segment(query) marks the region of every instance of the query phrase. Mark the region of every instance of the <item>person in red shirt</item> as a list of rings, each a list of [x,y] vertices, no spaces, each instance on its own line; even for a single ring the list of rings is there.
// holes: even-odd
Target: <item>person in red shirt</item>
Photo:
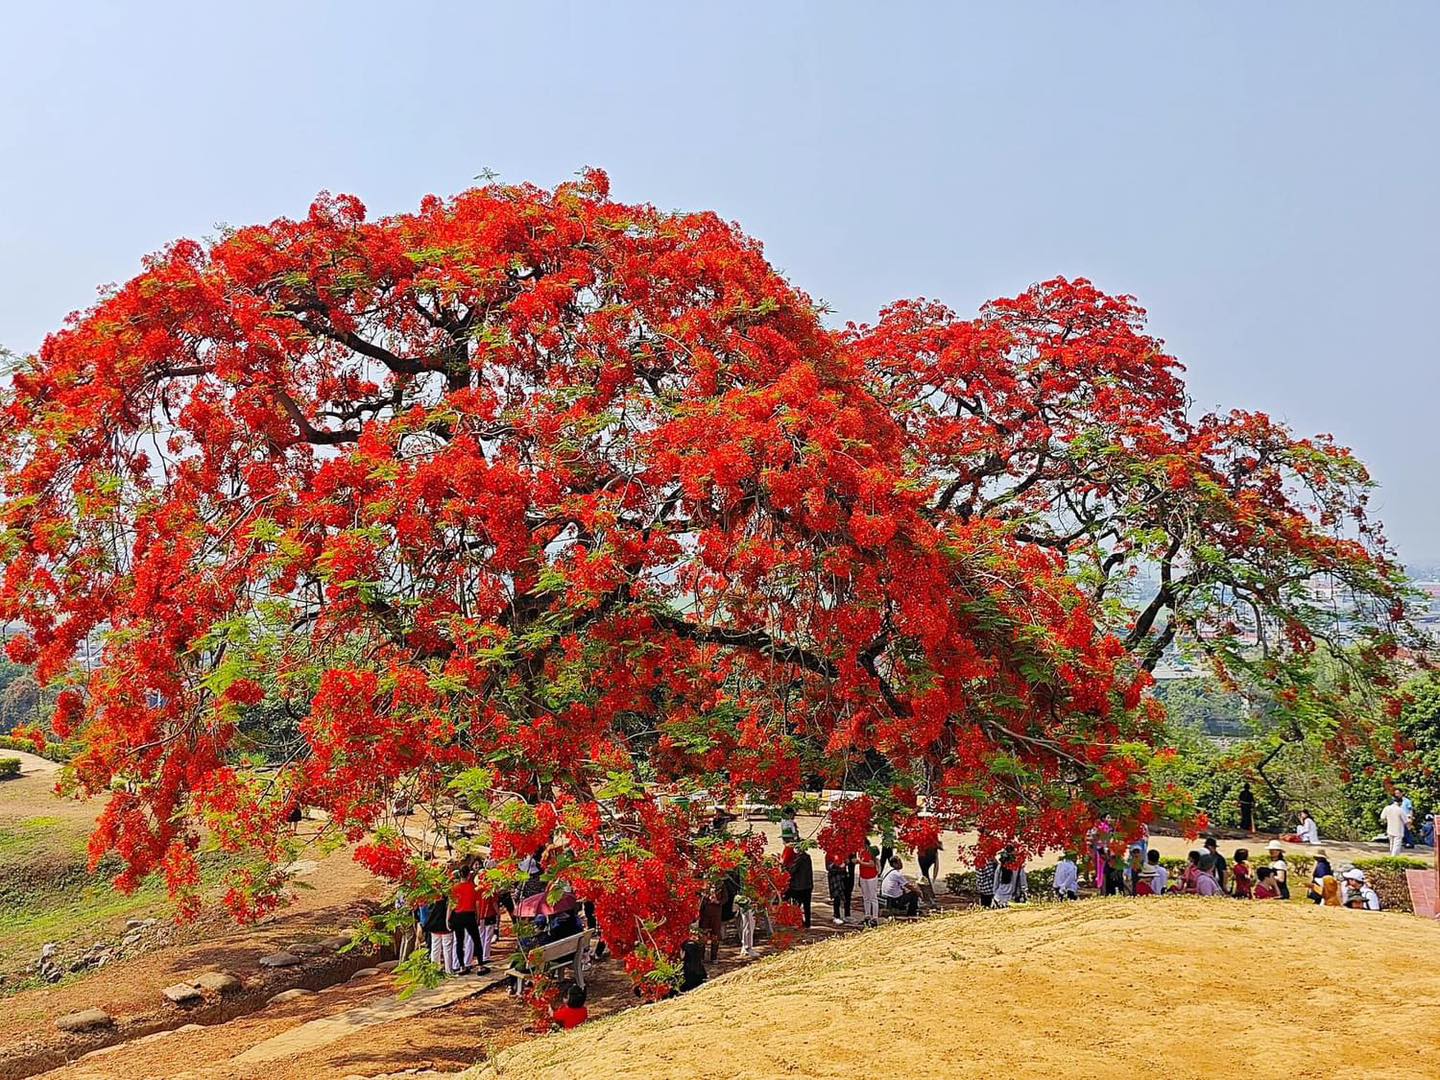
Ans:
[[[1253,891],[1254,881],[1248,861],[1249,854],[1247,849],[1237,849],[1231,869],[1233,896],[1238,899],[1253,899]]]
[[[878,926],[879,904],[878,860],[879,850],[875,846],[867,845],[860,850],[858,857],[858,877],[862,899],[863,921],[865,925]]]
[[[466,859],[457,868],[450,896],[450,928],[456,934],[455,942],[457,962],[464,971],[473,967],[482,972],[487,971],[484,962],[485,949],[480,935],[477,914],[477,890],[474,882],[472,864]]]
[[[586,1007],[587,992],[579,986],[572,985],[569,989],[565,1004],[553,1011],[551,1021],[561,1029],[568,1030],[588,1020],[588,1011]]]
[[[479,962],[482,966],[490,964],[492,947],[498,938],[498,931],[500,906],[493,890],[485,882],[476,885],[476,915],[479,926],[480,944]]]

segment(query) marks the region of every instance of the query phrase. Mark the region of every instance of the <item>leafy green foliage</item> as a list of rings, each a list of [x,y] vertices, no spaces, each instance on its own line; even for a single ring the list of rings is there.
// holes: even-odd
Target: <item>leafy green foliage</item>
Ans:
[[[1403,686],[1404,703],[1388,734],[1403,750],[1393,761],[1380,761],[1369,745],[1359,745],[1350,752],[1346,765],[1345,795],[1354,809],[1357,824],[1372,832],[1377,826],[1376,816],[1389,798],[1387,788],[1393,785],[1413,799],[1417,823],[1427,813],[1440,809],[1440,678],[1428,674]]]

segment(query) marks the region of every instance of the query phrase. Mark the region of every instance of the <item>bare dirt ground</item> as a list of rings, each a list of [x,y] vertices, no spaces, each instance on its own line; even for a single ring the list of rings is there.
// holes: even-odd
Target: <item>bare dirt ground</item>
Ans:
[[[306,970],[261,971],[259,958],[295,945],[317,943],[358,922],[371,910],[380,893],[380,885],[342,850],[323,860],[303,880],[312,887],[300,890],[293,905],[255,926],[237,928],[217,911],[183,929],[173,945],[118,962],[57,985],[27,990],[0,1000],[0,1078],[35,1074],[35,1066],[20,1063],[44,1060],[51,1067],[114,1037],[133,1037],[198,1020],[211,1025],[286,987],[337,979],[368,962],[365,957],[316,959]],[[230,971],[247,981],[244,993],[204,1010],[185,1010],[162,999],[160,989],[211,970]],[[117,1020],[113,1031],[88,1038],[58,1032],[53,1025],[55,1018],[92,1007],[103,1009]]]
[[[890,927],[796,951],[728,975],[691,994],[512,1048],[466,1076],[474,1080],[667,1080],[690,1076],[716,1080],[852,1080],[855,1076],[896,1075],[911,1080],[949,1080],[956,1077],[1101,1078],[1141,1075],[1188,1079],[1227,1075],[1428,1080],[1440,1075],[1440,1034],[1434,1002],[1440,998],[1440,926],[1403,915],[1192,898],[1118,899],[964,914]]]
[[[301,969],[264,973],[256,964],[265,953],[325,938],[362,918],[383,891],[343,850],[319,861],[294,905],[258,926],[237,929],[215,916],[190,929],[177,943],[56,986],[27,991],[0,1000],[0,1080],[42,1073],[57,1080],[136,1080],[185,1076],[198,1080],[300,1077],[333,1080],[354,1076],[380,1076],[415,1068],[453,1073],[534,1038],[530,1009],[499,990],[477,993],[389,1020],[396,989],[388,974],[346,983],[349,973],[375,959],[329,957]],[[1045,953],[1066,936],[1057,932],[1013,940],[1005,936],[1043,914],[1042,924],[1059,916],[1074,924],[1074,937],[1095,951],[1075,958],[1063,953],[1025,969],[1025,978],[1052,979],[1051,969],[1065,965],[1092,973],[1097,985],[1181,986],[1188,953],[1242,951],[1247,972],[1234,974],[1237,987],[1249,982],[1286,1001],[1288,975],[1278,975],[1244,934],[1276,917],[1263,914],[1232,926],[1234,919],[1199,926],[1189,901],[1178,900],[1173,925],[1185,928],[1183,943],[1121,920],[1102,934],[1091,927],[1100,909],[1088,904],[1044,911],[987,914],[966,925],[998,935],[992,944],[973,946],[974,955],[955,949],[953,922],[926,922],[916,927],[857,937],[855,927],[832,928],[824,875],[817,864],[812,942],[843,935],[852,943],[829,947],[846,965],[860,964],[846,992],[822,987],[817,1002],[823,1017],[832,999],[872,1017],[890,1016],[916,990],[905,979],[891,987],[881,971],[875,993],[865,963],[908,970],[910,945],[930,940],[936,956],[994,965],[991,957]],[[40,798],[54,780],[37,766],[33,774],[11,784],[36,785],[34,792],[12,789],[9,806],[0,788],[0,822],[43,810],[61,817],[67,830],[82,825],[95,807]],[[230,970],[245,979],[244,993],[188,1011],[162,1001],[159,989],[207,970]],[[1017,1038],[1016,1017],[1038,1024],[1047,1007],[1068,1017],[1077,1008],[1098,1008],[1099,1001],[1085,985],[1076,985],[1047,1006],[1034,1005],[985,1020],[990,1041],[1002,1030]],[[595,969],[590,1005],[594,1018],[634,1008],[635,1001],[617,964],[610,963]],[[103,1008],[117,1018],[117,1029],[97,1037],[63,1035],[53,1028],[55,1017],[92,1006]],[[1365,930],[1385,930],[1392,939],[1409,938],[1411,953],[1440,928],[1383,915],[1366,923]],[[1280,927],[1286,953],[1329,961],[1331,952],[1306,939],[1308,922]],[[960,982],[950,1003],[933,1002],[934,1015],[951,1017],[972,1011],[971,976]],[[588,1059],[573,1070],[537,1074],[580,1077],[692,1075],[686,1068],[666,1073],[592,1071]],[[265,1006],[269,995],[294,984],[322,989],[321,993],[281,1005]],[[947,834],[941,874],[957,868],[956,855],[972,838]],[[1233,1026],[1227,1010],[1245,1010],[1248,1000],[1217,1000],[1211,1023]],[[711,976],[741,968],[733,944],[726,944]],[[1331,844],[1331,856],[1341,860],[1375,853],[1367,846]],[[1167,854],[1181,854],[1194,845],[1180,838],[1161,837],[1152,842]],[[1080,1076],[1046,1065],[1037,1072],[1009,1069],[1012,1075]],[[778,850],[778,828],[770,823],[751,823],[770,838],[770,850]],[[762,1070],[712,1073],[716,1078],[776,1075]],[[1245,845],[1258,853],[1265,841],[1224,841],[1222,851]],[[1307,906],[1285,905],[1298,921],[1315,918]],[[320,1019],[324,1040],[309,1039],[306,1025]],[[734,1045],[748,1047],[749,1037],[742,1026],[732,1033]],[[1078,1063],[1095,1050],[1082,1041],[1071,1060]],[[1358,913],[1346,912],[1338,927],[1349,932]],[[1179,1010],[1195,993],[1178,992],[1174,1007]],[[812,831],[820,821],[801,818],[802,833]],[[1307,1015],[1292,1001],[1285,1006],[1293,1018]],[[1334,991],[1346,1000],[1357,995],[1345,991],[1341,980]],[[832,1072],[793,1072],[793,1076],[832,1076]],[[817,1041],[813,1053],[823,1059],[829,1052]],[[788,956],[777,963],[787,970],[798,961]],[[79,1061],[81,1053],[118,1043]],[[255,1056],[276,1053],[284,1053],[257,1064]],[[869,1069],[856,1057],[848,1069]],[[1052,856],[1032,861],[1035,866],[1050,865]],[[953,898],[941,897],[948,908],[961,904]],[[1146,946],[1139,953],[1131,949],[1142,937]],[[553,1047],[558,1041],[547,1038],[536,1046]],[[1156,1018],[1166,997],[1156,997]],[[1049,1032],[1053,1027],[1047,1019],[1038,1030]],[[1163,1075],[1199,1075],[1170,1070]],[[171,1030],[198,1023],[199,1029]]]
[[[387,1023],[361,1026],[361,1014],[395,1005],[397,988],[391,975],[382,975],[353,982],[343,982],[308,998],[268,1007],[231,1019],[221,1017],[196,1030],[179,1030],[159,1038],[134,1039],[42,1074],[48,1080],[234,1080],[297,1078],[320,1080],[381,1076],[412,1069],[435,1070],[447,1076],[488,1059],[497,1052],[535,1037],[533,1010],[487,978],[448,981],[441,987],[475,991],[472,996]],[[596,1019],[637,1006],[629,980],[618,963],[608,960],[590,969],[588,1009]],[[720,961],[709,969],[714,977],[744,966],[733,942],[722,946]],[[817,923],[810,939],[821,940],[848,932]],[[505,957],[513,946],[506,921],[496,957]],[[308,1038],[303,1025],[323,1020],[313,1038]],[[176,1009],[170,1028],[189,1018]],[[283,1039],[285,1054],[274,1056],[274,1046]],[[352,1029],[329,1042],[336,1027]],[[160,976],[174,982],[174,972]]]

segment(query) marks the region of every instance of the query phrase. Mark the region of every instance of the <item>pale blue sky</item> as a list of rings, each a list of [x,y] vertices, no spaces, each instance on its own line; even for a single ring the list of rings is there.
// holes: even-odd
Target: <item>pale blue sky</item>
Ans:
[[[1197,406],[1260,407],[1308,432],[1329,431],[1361,452],[1383,484],[1378,507],[1406,558],[1440,560],[1440,507],[1435,488],[1440,372],[1432,320],[1440,293],[1440,3],[803,3],[105,4],[6,4],[0,68],[0,344],[29,351],[99,284],[132,275],[141,255],[180,235],[302,212],[319,188],[357,193],[375,213],[412,207],[425,192],[454,193],[485,168],[548,185],[591,163],[609,170],[617,197],[675,207],[716,209],[762,239],[773,262],[846,319],[867,320],[886,300],[910,294],[942,298],[962,311],[1055,274],[1091,276],[1104,289],[1134,293],[1151,312],[1153,327],[1186,362]]]

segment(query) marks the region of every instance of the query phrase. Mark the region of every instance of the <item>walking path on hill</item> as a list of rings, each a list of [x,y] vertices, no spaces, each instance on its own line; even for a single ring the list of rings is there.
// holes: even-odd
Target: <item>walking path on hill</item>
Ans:
[[[4,749],[0,751],[0,758],[15,758],[21,760],[21,776],[33,774],[51,774],[59,771],[62,766],[56,762],[24,751]]]
[[[231,1067],[255,1066],[315,1051],[349,1036],[360,1029],[412,1017],[434,1009],[444,1007],[477,994],[494,980],[494,976],[469,976],[449,980],[433,988],[419,991],[405,1000],[393,997],[317,1019],[261,1042],[231,1059]],[[203,1072],[179,1074],[184,1078],[203,1076]]]

